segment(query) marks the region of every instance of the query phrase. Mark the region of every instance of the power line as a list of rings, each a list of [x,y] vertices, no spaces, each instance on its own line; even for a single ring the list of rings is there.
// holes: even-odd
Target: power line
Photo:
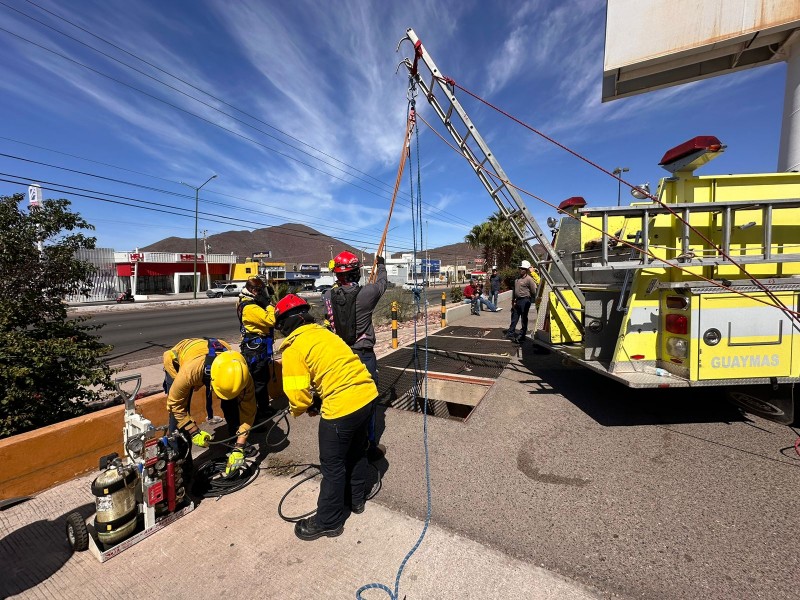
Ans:
[[[7,179],[0,177],[0,182],[23,186],[35,183],[44,189],[52,192],[144,210],[188,218],[194,218],[194,209],[186,208],[153,201],[144,200],[133,197],[107,193],[87,188],[82,188],[22,175],[0,172],[0,176],[14,178],[18,180]],[[361,247],[372,242],[354,238],[333,238],[321,233],[311,233],[281,225],[282,230],[273,235],[281,235],[306,239],[318,237],[331,239],[341,242],[350,242],[355,247]],[[267,227],[277,226],[255,221],[249,221],[201,211],[205,221],[223,224],[229,226],[242,226],[230,221],[240,221],[245,222],[249,225],[261,225]],[[438,252],[434,250],[437,256],[446,257],[462,257],[465,253]],[[394,253],[403,253],[407,249],[392,245],[387,247]],[[135,202],[140,204],[131,204]]]
[[[131,89],[219,128],[290,160],[294,161],[357,188],[382,198],[376,191],[367,189],[285,153],[257,141],[233,130],[147,92],[143,90],[60,53],[0,27],[3,31],[33,45]],[[0,0],[0,4],[120,64],[152,80],[244,125],[294,149],[318,161],[347,175],[374,187],[378,186],[345,170],[315,156],[243,120],[181,90],[78,39],[52,26],[5,3]],[[464,219],[427,204],[430,209],[467,223]],[[229,104],[187,83],[192,87],[229,106]],[[363,173],[343,161],[333,158],[339,162],[359,172]],[[115,45],[91,33],[86,32],[115,47]],[[316,151],[326,154],[309,144],[301,142]],[[235,109],[258,121],[263,122],[243,111]],[[387,188],[389,185],[371,176]],[[50,13],[57,18],[70,22],[60,16]],[[182,79],[166,73],[184,83]],[[71,23],[70,24],[84,31],[84,29]],[[154,67],[161,71],[167,73],[158,67]],[[146,61],[139,59],[147,64],[151,64]]]
[[[233,109],[299,143],[365,176],[375,180],[383,186],[392,189],[389,184],[339,159],[288,133],[250,113],[203,89],[122,47],[106,39],[58,14],[30,0],[25,0],[30,4],[58,19],[63,21],[101,41],[170,77]]]
[[[183,198],[192,199],[190,195],[136,183],[79,170],[9,154],[4,153],[0,153],[0,157],[11,159],[56,169],[103,180],[148,190]],[[322,221],[331,229],[348,233],[353,230],[328,225],[329,221],[316,217],[302,213],[297,212],[296,214],[305,217],[310,220],[315,220]],[[260,214],[278,219],[285,219],[284,215],[266,212],[253,209],[247,209],[251,213]],[[239,208],[224,203],[206,199],[203,199],[203,202],[228,208]],[[248,201],[243,198],[238,198],[243,201]],[[275,206],[262,203],[267,206]]]
[[[0,172],[2,176],[12,177],[25,180],[29,183],[24,183],[2,179],[0,181],[22,185],[28,185],[32,183],[45,184],[40,187],[56,192],[62,193],[139,208],[143,208],[177,216],[194,218],[194,209],[181,207],[122,195],[106,193],[101,191],[48,181],[23,175]],[[244,226],[261,225],[265,227],[277,227],[266,223],[200,211],[199,214],[204,216],[205,220],[232,226]],[[273,235],[282,235],[307,239],[319,236],[340,241],[351,242],[356,245],[369,245],[373,243],[362,239],[344,237],[340,238],[333,238],[321,233],[311,233],[281,225],[282,230],[294,231],[298,233],[279,232]],[[111,200],[107,197],[116,198],[144,204],[149,206],[141,206],[117,200]],[[83,194],[79,192],[100,195],[104,197]],[[179,212],[174,211],[183,211],[187,214]],[[154,206],[159,208],[149,208]]]

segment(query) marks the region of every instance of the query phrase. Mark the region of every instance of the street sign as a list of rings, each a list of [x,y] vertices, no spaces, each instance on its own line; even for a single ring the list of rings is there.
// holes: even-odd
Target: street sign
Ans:
[[[271,259],[272,255],[271,251],[263,251],[261,252],[257,252],[252,255],[253,260],[254,259]]]
[[[28,187],[29,201],[29,206],[37,208],[41,206],[42,198],[42,193],[40,185],[33,185]]]

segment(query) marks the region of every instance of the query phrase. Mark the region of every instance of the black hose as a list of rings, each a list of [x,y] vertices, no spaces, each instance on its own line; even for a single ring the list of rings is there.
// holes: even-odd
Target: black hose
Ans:
[[[193,494],[203,498],[216,498],[239,491],[254,481],[260,472],[253,459],[256,453],[254,446],[245,447],[246,461],[238,470],[228,476],[224,475],[227,464],[227,457],[223,457],[209,460],[198,467],[194,475]]]
[[[305,477],[290,487],[281,498],[278,505],[278,513],[281,519],[288,522],[295,523],[316,513],[316,508],[302,515],[290,517],[285,515],[282,510],[283,503],[287,498],[297,487],[321,474],[320,469],[320,465],[312,463],[300,464],[278,465],[269,468],[303,467],[304,468],[290,477],[293,478],[298,477],[310,469],[317,469],[314,473]],[[377,467],[373,464],[369,463],[372,468],[377,472],[377,481],[365,500],[371,500],[378,494],[382,486],[382,481],[381,474]]]
[[[281,420],[285,420],[287,425],[287,429],[285,437],[288,437],[290,427],[288,417],[289,409],[287,408],[279,411],[270,417],[252,426],[248,432],[253,431],[269,423],[273,424],[267,431],[267,439],[274,428]],[[224,439],[216,441],[212,441],[208,443],[209,446],[218,445],[228,445],[233,440],[239,437],[238,433]],[[269,447],[276,447],[283,443],[283,440],[276,444],[265,444]]]

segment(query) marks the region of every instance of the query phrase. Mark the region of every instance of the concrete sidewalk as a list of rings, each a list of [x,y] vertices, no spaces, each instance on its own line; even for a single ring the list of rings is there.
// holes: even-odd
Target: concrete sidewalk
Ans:
[[[424,522],[405,513],[426,513],[425,473],[417,451],[404,457],[405,445],[422,446],[422,414],[388,410],[382,441],[388,446],[388,461],[402,472],[412,469],[413,477],[401,484],[417,487],[418,506],[388,509],[379,493],[362,515],[350,515],[342,536],[303,543],[294,536],[293,525],[278,518],[276,508],[281,497],[296,480],[273,474],[272,466],[282,466],[291,461],[301,462],[315,455],[316,419],[303,417],[292,420],[288,448],[268,456],[255,483],[221,500],[203,500],[195,511],[102,565],[87,552],[69,556],[63,532],[67,513],[77,510],[91,516],[94,507],[89,485],[96,474],[85,476],[42,493],[32,500],[0,512],[0,562],[6,569],[0,584],[0,597],[45,598],[145,597],[163,591],[176,598],[210,597],[244,598],[256,595],[280,599],[355,598],[357,589],[368,583],[381,583],[393,589],[398,568],[423,531]],[[599,599],[600,593],[530,563],[520,561],[487,546],[447,531],[436,524],[459,499],[439,496],[433,488],[433,521],[417,551],[407,563],[400,582],[399,598],[460,599],[524,598],[529,599]],[[295,490],[283,507],[289,514],[301,514],[315,507],[318,484],[316,479]],[[507,308],[501,313],[465,317],[454,324],[487,327],[506,327],[509,317]],[[146,386],[160,385],[162,372],[159,365],[138,369]],[[384,591],[372,589],[361,594],[364,600],[388,597]],[[381,338],[378,350],[380,356],[390,350],[390,342]],[[384,486],[392,480],[392,469],[384,469]],[[406,331],[400,346],[413,340],[413,331]]]

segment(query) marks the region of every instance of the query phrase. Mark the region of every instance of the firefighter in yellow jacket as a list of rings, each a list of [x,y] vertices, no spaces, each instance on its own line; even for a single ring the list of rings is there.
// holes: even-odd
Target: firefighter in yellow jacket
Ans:
[[[237,435],[235,450],[230,453],[226,475],[239,469],[244,463],[244,447],[255,417],[256,409],[254,386],[244,358],[239,352],[233,351],[227,342],[214,338],[204,339],[185,339],[163,354],[163,362],[165,373],[164,390],[167,395],[167,408],[170,414],[170,430],[181,429],[191,438],[192,443],[200,447],[207,447],[213,436],[208,432],[201,430],[189,412],[192,393],[205,385],[207,398],[214,394],[220,399],[220,404],[227,423],[229,436]]]
[[[263,280],[258,277],[250,277],[241,293],[237,305],[237,311],[242,339],[240,345],[240,350],[246,361],[254,383],[257,408],[257,418],[261,420],[273,416],[276,411],[269,406],[268,385],[272,370],[274,329],[275,323],[274,308],[269,305],[270,298]]]
[[[359,514],[365,509],[367,466],[366,448],[368,420],[378,395],[377,388],[367,368],[340,337],[320,325],[315,324],[306,301],[290,293],[278,302],[275,309],[276,326],[286,337],[281,347],[283,388],[289,400],[289,409],[294,417],[306,412],[312,415],[321,414],[318,433],[321,471],[322,475],[316,515],[299,521],[295,527],[295,533],[301,540],[313,540],[323,536],[334,537],[342,534],[348,500],[351,512]],[[349,482],[351,497],[345,498]]]

